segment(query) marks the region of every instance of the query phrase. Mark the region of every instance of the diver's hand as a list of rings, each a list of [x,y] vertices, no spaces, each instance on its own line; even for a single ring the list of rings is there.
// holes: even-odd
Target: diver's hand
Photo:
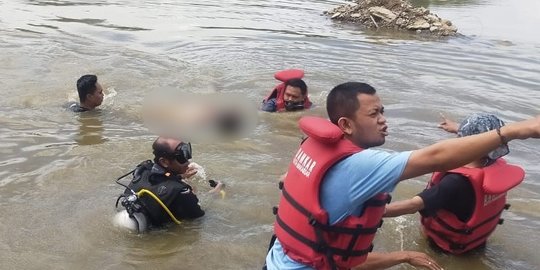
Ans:
[[[225,184],[220,181],[210,180],[209,179],[210,186],[214,188],[208,192],[211,194],[220,194],[222,199],[224,199],[226,195],[226,192],[223,190],[225,186]]]
[[[193,167],[189,167],[184,174],[181,174],[182,178],[184,179],[188,179],[195,175],[196,173],[197,175],[197,169]]]
[[[443,122],[439,123],[438,127],[448,132],[452,133],[457,134],[459,126],[458,127],[458,123],[454,122],[453,120],[447,119],[445,115],[441,113],[440,114],[441,119],[442,117],[442,121]]]
[[[441,270],[443,269],[440,265],[439,266],[435,260],[426,254],[421,252],[409,251],[404,251],[402,252],[406,252],[407,259],[407,263],[413,266],[417,267],[421,267],[432,270]]]
[[[211,187],[213,187],[213,189],[208,192],[210,193],[219,193],[224,187],[225,186],[221,181],[209,180]]]

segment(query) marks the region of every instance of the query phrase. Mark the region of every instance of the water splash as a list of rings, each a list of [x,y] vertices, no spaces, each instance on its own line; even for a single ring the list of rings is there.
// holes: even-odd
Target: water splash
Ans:
[[[395,217],[394,220],[397,224],[395,227],[396,233],[397,231],[400,235],[400,250],[403,251],[404,249],[404,234],[403,230],[407,227],[405,223],[406,223],[407,219],[405,217],[401,216],[397,217]]]
[[[193,162],[191,162],[189,166],[189,168],[192,168],[197,170],[197,173],[191,177],[190,176],[190,180],[205,181],[207,180],[207,175],[205,170],[204,167],[203,167],[197,163]]]

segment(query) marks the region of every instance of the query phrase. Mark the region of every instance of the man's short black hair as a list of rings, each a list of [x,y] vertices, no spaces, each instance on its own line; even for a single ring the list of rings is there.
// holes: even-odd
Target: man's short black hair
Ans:
[[[301,94],[304,96],[306,96],[307,92],[307,86],[305,82],[301,79],[290,79],[292,80],[288,80],[286,84],[288,86],[297,87],[301,89]]]
[[[77,89],[79,97],[80,103],[85,102],[87,94],[92,94],[96,89],[97,76],[95,75],[82,75],[77,81]]]
[[[339,85],[333,88],[329,94],[327,98],[327,112],[331,122],[337,125],[338,118],[344,117],[353,118],[355,113],[360,106],[359,102],[357,98],[358,94],[363,94],[374,95],[376,92],[375,88],[366,83],[354,82],[348,82]]]

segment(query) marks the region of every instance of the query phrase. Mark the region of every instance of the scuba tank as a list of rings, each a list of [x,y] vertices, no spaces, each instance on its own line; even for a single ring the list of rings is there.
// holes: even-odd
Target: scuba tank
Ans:
[[[148,230],[148,224],[147,219],[145,215],[139,212],[134,213],[130,216],[126,209],[116,213],[113,219],[114,225],[121,228],[126,229],[130,231],[139,233]]]
[[[135,232],[140,233],[147,231],[149,227],[148,217],[144,213],[144,207],[139,198],[139,194],[127,186],[119,181],[131,174],[133,177],[131,182],[135,182],[140,179],[142,172],[153,164],[150,160],[147,160],[138,165],[135,169],[119,177],[116,181],[116,183],[126,188],[126,191],[117,198],[115,206],[118,211],[113,218],[113,225]],[[118,207],[119,202],[124,209]]]

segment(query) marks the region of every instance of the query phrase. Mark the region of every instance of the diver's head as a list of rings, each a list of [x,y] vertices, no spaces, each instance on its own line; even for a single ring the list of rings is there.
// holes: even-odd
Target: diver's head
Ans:
[[[463,120],[458,129],[457,133],[459,137],[474,135],[486,132],[497,129],[499,129],[506,124],[496,116],[492,114],[480,113],[470,115],[470,116]],[[490,152],[485,158],[487,159],[486,163],[487,165],[493,163],[497,159],[506,155],[509,153],[509,149],[507,145],[501,145],[496,149]]]
[[[285,109],[288,111],[293,111],[300,110],[304,109],[304,103],[307,97],[307,86],[305,82],[301,79],[292,79],[287,81],[284,93]]]
[[[172,138],[158,137],[154,142],[152,146],[154,155],[154,162],[162,167],[167,171],[174,174],[182,174],[186,172],[190,163],[190,159],[192,158],[192,151],[191,144],[183,142],[180,140]]]

